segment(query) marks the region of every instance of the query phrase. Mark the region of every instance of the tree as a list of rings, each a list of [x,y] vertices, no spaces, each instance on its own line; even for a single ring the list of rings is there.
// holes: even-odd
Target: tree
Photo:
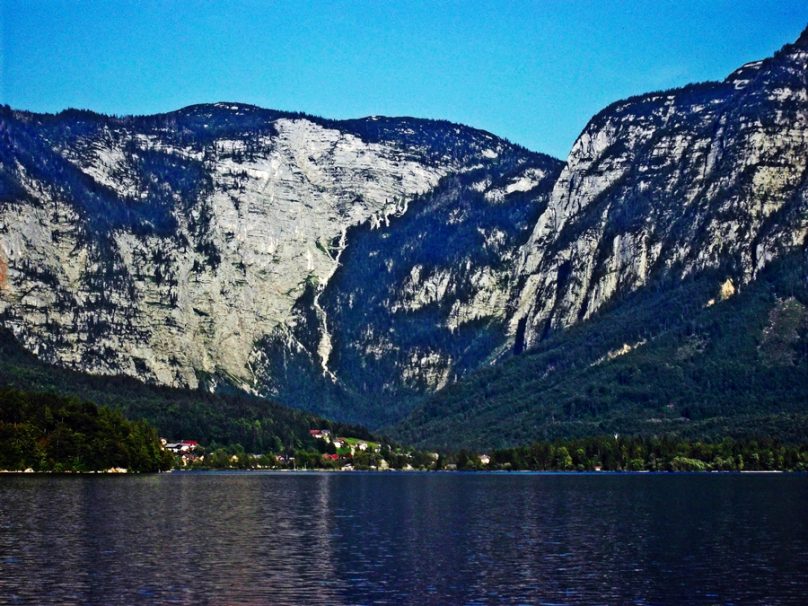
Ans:
[[[568,470],[572,469],[573,465],[573,461],[571,456],[568,450],[565,446],[561,446],[556,449],[555,458],[555,464],[557,469],[562,470]]]

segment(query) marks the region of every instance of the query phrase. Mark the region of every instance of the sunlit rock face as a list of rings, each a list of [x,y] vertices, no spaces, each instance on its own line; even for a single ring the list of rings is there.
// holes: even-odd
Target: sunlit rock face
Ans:
[[[267,373],[263,364],[265,342],[287,334],[287,352],[297,352],[301,345],[293,336],[303,304],[317,321],[317,339],[305,345],[312,370],[335,381],[337,377],[328,365],[333,343],[326,310],[319,301],[350,243],[350,230],[391,231],[391,222],[407,214],[410,203],[435,190],[443,178],[475,171],[482,174],[506,162],[513,170],[530,161],[539,168],[531,177],[537,183],[557,172],[559,162],[517,148],[484,132],[444,122],[381,118],[336,122],[233,104],[195,106],[160,116],[118,119],[72,110],[53,117],[3,109],[0,124],[0,309],[1,320],[30,351],[50,362],[93,373],[124,374],[168,385],[194,387],[226,381],[257,393],[284,394],[284,381]],[[469,314],[502,314],[503,301],[458,302],[457,322]],[[409,368],[397,369],[402,376],[419,376],[432,353],[410,357]],[[480,273],[478,290],[491,289]],[[467,251],[467,261],[476,266],[475,251]],[[517,187],[523,192],[532,186],[525,182]]]
[[[785,251],[804,246],[808,221],[808,192],[805,181],[808,156],[808,37],[804,34],[796,44],[785,46],[775,57],[743,66],[722,82],[699,84],[675,90],[649,94],[613,104],[594,117],[575,143],[565,167],[523,253],[519,271],[523,285],[514,301],[509,327],[518,351],[532,346],[549,333],[590,317],[616,296],[638,288],[663,275],[684,278],[707,268],[723,268],[738,286],[750,281],[764,265]]]
[[[411,201],[407,211],[390,217],[389,226],[378,228],[366,223],[348,231],[339,267],[326,285],[299,300],[295,321],[265,340],[251,363],[268,395],[275,394],[327,415],[341,415],[349,409],[354,420],[377,425],[395,421],[425,395],[454,382],[511,350],[507,329],[509,302],[517,295],[518,280],[515,273],[521,248],[527,241],[538,217],[545,207],[562,163],[547,157],[511,149],[490,162],[444,178],[437,187]],[[315,352],[327,351],[327,366],[317,366]]]

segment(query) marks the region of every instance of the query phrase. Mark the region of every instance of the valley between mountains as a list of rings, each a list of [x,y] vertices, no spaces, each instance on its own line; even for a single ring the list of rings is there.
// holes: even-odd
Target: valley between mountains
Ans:
[[[26,389],[86,390],[134,415],[168,425],[172,398],[192,431],[196,397],[207,420],[247,433],[261,406],[289,427],[308,423],[277,404],[378,431],[417,446],[495,448],[543,439],[624,433],[636,435],[673,434],[686,438],[773,435],[787,441],[808,440],[808,30],[773,56],[742,66],[722,80],[620,100],[598,113],[584,128],[565,161],[530,151],[486,132],[444,121],[380,117],[340,121],[228,102],[193,106],[160,115],[114,117],[73,109],[52,116],[0,107],[0,376],[4,384]],[[135,395],[105,394],[101,384],[126,386]]]

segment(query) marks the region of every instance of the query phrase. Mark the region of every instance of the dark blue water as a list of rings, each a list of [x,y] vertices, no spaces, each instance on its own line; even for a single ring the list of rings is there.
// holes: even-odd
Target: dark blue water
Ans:
[[[0,604],[742,604],[808,604],[808,477],[777,475],[660,475],[288,474],[172,474],[135,477],[60,477],[0,476]]]

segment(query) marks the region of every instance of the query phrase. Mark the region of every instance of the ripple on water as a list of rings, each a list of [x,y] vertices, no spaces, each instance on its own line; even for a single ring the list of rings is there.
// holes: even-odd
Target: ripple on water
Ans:
[[[175,474],[137,477],[0,477],[0,604],[421,604],[756,604],[800,604],[808,591],[804,568],[808,551],[808,483],[804,476],[740,476],[606,475],[600,476],[425,474]]]

